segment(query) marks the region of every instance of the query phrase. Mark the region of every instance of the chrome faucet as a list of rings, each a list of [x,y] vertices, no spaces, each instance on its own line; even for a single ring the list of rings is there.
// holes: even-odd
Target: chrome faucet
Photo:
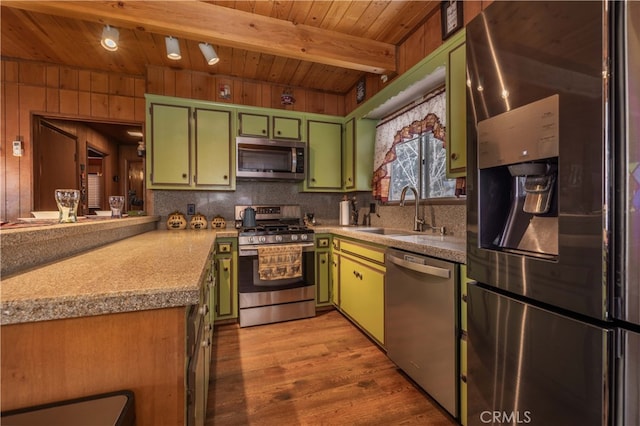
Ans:
[[[419,217],[419,198],[417,190],[413,186],[407,185],[402,190],[400,197],[400,206],[404,206],[406,193],[409,189],[413,192],[415,201],[414,226],[414,231],[422,231],[425,221]]]

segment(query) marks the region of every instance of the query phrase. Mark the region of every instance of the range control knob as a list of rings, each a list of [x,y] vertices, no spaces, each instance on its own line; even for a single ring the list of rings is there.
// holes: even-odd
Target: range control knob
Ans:
[[[282,242],[283,238],[281,235],[277,235],[276,234],[275,239],[277,242]]]
[[[259,242],[263,243],[266,242],[266,237],[264,236],[260,236],[259,238]]]
[[[248,239],[249,243],[253,243],[254,242],[254,238],[253,236],[249,236]]]
[[[300,236],[301,240],[306,240],[308,239],[308,235],[307,234],[303,234]]]
[[[292,235],[291,236],[291,240],[293,241],[297,241],[298,239],[298,235],[294,234]]]

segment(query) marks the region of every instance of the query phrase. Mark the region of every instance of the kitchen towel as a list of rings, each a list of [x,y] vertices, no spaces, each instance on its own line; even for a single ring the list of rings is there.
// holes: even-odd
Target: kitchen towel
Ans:
[[[341,226],[348,226],[350,223],[350,203],[347,199],[346,201],[341,201],[340,204],[340,222],[339,222]]]
[[[286,245],[280,245],[262,246],[258,247],[258,273],[260,280],[274,280],[302,277],[302,245],[294,244],[288,244]]]

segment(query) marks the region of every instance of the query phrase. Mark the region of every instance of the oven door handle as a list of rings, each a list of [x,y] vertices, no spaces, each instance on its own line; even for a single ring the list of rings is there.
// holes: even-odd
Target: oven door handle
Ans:
[[[243,245],[239,247],[239,256],[250,256],[257,255],[259,247],[263,247],[267,245]],[[299,244],[305,252],[312,251],[314,246],[314,242],[309,242],[307,243],[299,243]],[[284,245],[297,244],[295,243],[288,243]]]

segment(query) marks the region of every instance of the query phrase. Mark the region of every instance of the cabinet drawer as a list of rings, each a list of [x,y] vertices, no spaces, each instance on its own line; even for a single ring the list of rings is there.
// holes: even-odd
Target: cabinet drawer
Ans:
[[[230,253],[232,250],[232,243],[228,242],[219,242],[221,243],[217,243],[217,253]]]
[[[367,259],[377,263],[384,264],[385,260],[384,255],[384,251],[381,249],[352,242],[348,241],[342,241],[340,247],[341,251],[350,253]]]
[[[316,248],[329,248],[330,246],[330,238],[328,237],[318,237],[316,240]]]

